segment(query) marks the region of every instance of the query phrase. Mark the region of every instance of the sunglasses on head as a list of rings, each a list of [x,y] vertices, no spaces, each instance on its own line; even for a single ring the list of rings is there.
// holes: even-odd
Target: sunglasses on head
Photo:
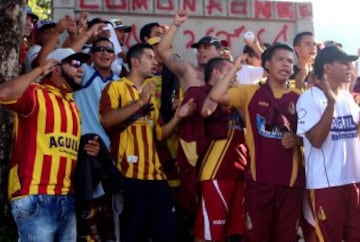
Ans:
[[[106,51],[108,53],[114,53],[114,49],[112,47],[104,46],[97,46],[93,48],[93,52],[102,52]]]

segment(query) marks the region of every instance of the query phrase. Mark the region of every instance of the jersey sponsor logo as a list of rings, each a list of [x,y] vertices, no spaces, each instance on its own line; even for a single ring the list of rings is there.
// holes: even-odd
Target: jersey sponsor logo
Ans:
[[[332,135],[331,133],[331,138],[333,141],[346,139],[350,139],[358,137],[357,128],[357,126],[353,119],[353,116],[349,115],[345,116],[339,117],[333,118],[331,127]]]
[[[346,115],[348,116],[337,117],[339,118],[333,118],[332,122],[331,131],[338,132],[344,132],[356,130],[356,124],[354,121],[352,116],[350,115]]]
[[[59,148],[60,151],[73,154],[77,154],[79,146],[79,141],[76,139],[70,137],[62,136],[50,136],[49,139],[49,148]]]
[[[266,118],[258,114],[256,116],[256,123],[258,131],[259,134],[264,137],[276,139],[281,139],[283,136],[283,132],[281,132],[279,127],[275,126],[276,127],[271,127],[268,125],[266,125]]]

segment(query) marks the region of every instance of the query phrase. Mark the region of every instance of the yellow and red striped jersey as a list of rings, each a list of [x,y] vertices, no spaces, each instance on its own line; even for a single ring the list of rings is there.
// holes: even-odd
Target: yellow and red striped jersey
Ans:
[[[158,123],[159,114],[159,110],[154,97],[152,96],[151,101],[154,105],[154,111],[138,119],[121,132],[115,129],[109,134],[111,141],[111,152],[117,161],[117,165],[119,169],[125,177],[134,178],[144,180],[162,180],[166,178],[156,150],[154,133],[155,131],[158,138],[161,134],[161,128]],[[100,105],[100,114],[103,115],[111,111],[128,105],[140,99],[138,90],[133,83],[125,77],[119,81],[109,83],[107,87],[103,90]]]
[[[43,85],[36,83],[32,83],[18,100],[0,103],[15,111],[14,136],[9,181],[9,197],[13,199],[21,196],[35,194],[64,195],[72,192],[71,178],[76,164],[81,131],[79,113],[70,93],[65,94],[53,86],[49,85]]]

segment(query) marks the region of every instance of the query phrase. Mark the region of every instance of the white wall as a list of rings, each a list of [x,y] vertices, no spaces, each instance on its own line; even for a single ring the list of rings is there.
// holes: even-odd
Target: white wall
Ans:
[[[175,50],[181,54],[184,58],[191,60],[194,56],[194,52],[189,46],[200,38],[205,35],[211,35],[216,36],[220,39],[224,39],[228,40],[233,50],[235,56],[239,54],[244,44],[242,35],[248,30],[253,30],[260,40],[271,43],[276,41],[283,42],[292,43],[293,38],[297,32],[306,31],[313,31],[312,12],[312,7],[311,3],[305,2],[300,3],[251,0],[103,0],[58,0],[53,1],[54,15],[54,19],[58,19],[66,14],[72,15],[76,15],[81,11],[86,11],[90,12],[90,19],[96,17],[101,17],[105,19],[120,18],[125,24],[134,26],[128,37],[125,45],[129,46],[139,41],[139,32],[141,27],[148,22],[158,22],[162,24],[170,25],[172,21],[174,14],[177,9],[185,9],[190,13],[190,18],[179,30],[174,46]]]

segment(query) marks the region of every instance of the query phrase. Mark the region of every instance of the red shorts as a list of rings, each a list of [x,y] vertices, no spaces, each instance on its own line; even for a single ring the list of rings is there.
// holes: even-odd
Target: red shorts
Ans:
[[[244,230],[244,210],[243,205],[244,183],[241,181],[208,180],[200,183],[201,195],[201,200],[196,215],[194,233],[195,238],[205,240],[226,241],[226,237],[230,235],[236,235],[243,234]]]
[[[250,181],[247,180],[245,190],[245,222],[246,230],[244,234],[244,240],[249,241],[266,242],[270,241],[283,242],[293,242],[297,241],[297,229],[301,213],[302,197],[304,189],[301,188],[267,184]]]
[[[359,204],[360,196],[360,183],[352,184],[342,186],[311,190],[309,191],[312,203],[312,208],[315,220],[316,228],[316,234],[319,241],[360,241],[360,202]]]

